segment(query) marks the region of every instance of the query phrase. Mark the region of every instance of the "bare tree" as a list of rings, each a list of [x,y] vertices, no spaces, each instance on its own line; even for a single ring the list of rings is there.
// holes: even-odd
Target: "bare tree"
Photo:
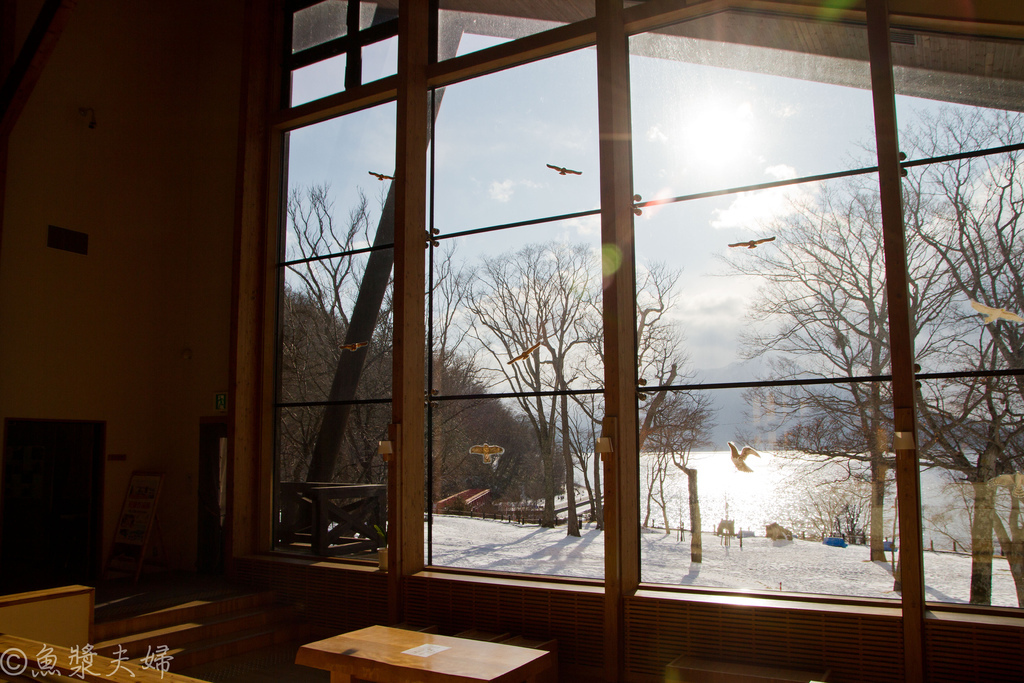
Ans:
[[[685,372],[688,360],[682,349],[683,335],[669,317],[680,272],[656,263],[639,270],[637,278],[637,359],[638,375],[642,383],[639,389],[639,451],[658,454],[651,463],[662,470],[651,480],[663,486],[670,463],[687,476],[688,502],[691,531],[691,562],[702,562],[701,515],[699,501],[697,470],[691,463],[691,455],[694,449],[708,444],[710,431],[714,424],[710,397],[705,393],[677,391],[665,388],[648,393],[644,387],[668,387],[688,376]],[[664,492],[660,496],[667,531],[668,525]]]
[[[733,275],[757,276],[762,284],[748,311],[749,325],[742,338],[748,357],[767,356],[773,379],[833,378],[886,375],[889,370],[888,299],[885,287],[878,188],[855,177],[833,185],[821,186],[812,197],[792,201],[787,216],[760,227],[765,234],[777,237],[770,247],[731,253],[727,260]],[[887,474],[893,464],[891,392],[887,382],[870,381],[816,386],[786,386],[752,391],[749,395],[773,406],[780,426],[785,429],[781,442],[782,449],[802,454],[803,458],[820,463],[842,463],[854,477],[866,466],[871,489],[869,533],[870,559],[884,561],[883,540],[885,535],[883,521]],[[947,299],[933,284],[938,277],[923,259],[911,259],[910,280],[916,284],[911,297],[912,316],[921,330],[942,311]],[[913,253],[922,249],[920,242],[909,240],[908,247]],[[930,353],[927,347],[918,351],[918,359]]]
[[[1020,604],[1024,606],[1024,529],[1020,526],[1019,501],[1011,496],[1005,523],[997,508],[998,490],[988,484],[996,477],[1024,469],[1024,449],[1019,445],[1024,432],[1024,375],[992,376],[975,373],[1024,367],[1024,327],[1014,321],[998,319],[985,323],[969,302],[997,309],[1024,311],[1024,172],[1020,150],[1005,153],[941,162],[909,174],[906,182],[911,207],[925,206],[924,219],[910,224],[917,238],[929,248],[928,261],[945,280],[949,306],[941,327],[947,339],[935,359],[936,370],[976,374],[930,381],[917,389],[924,464],[953,472],[970,487],[972,567],[970,601],[978,605],[991,603],[994,536],[1009,562]],[[1024,139],[1024,119],[1017,113],[947,109],[928,119],[906,136],[912,152],[926,157],[1015,144]]]
[[[575,356],[583,353],[589,341],[584,335],[588,328],[582,321],[593,309],[592,300],[597,290],[596,261],[586,246],[552,242],[540,245],[528,245],[516,252],[483,259],[468,305],[474,319],[472,334],[488,359],[491,375],[496,382],[505,383],[517,393],[516,401],[533,427],[542,459],[544,502],[541,525],[555,526],[554,498],[558,486],[555,453],[560,416],[562,434],[568,434],[567,403],[554,396],[549,398],[539,394],[545,391],[565,392],[575,377],[567,377]],[[562,471],[564,475],[568,509],[567,534],[579,536],[572,473],[574,468],[567,436],[562,437]]]

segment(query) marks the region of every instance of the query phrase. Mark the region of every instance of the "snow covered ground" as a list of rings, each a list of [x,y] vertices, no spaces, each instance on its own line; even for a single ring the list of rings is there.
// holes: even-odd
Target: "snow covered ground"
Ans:
[[[862,545],[837,548],[810,541],[772,541],[763,537],[744,538],[742,550],[737,538],[725,547],[719,537],[706,533],[703,538],[703,563],[691,564],[689,534],[683,542],[658,530],[642,533],[641,548],[642,581],[652,583],[748,589],[897,599],[889,563],[872,563],[868,558],[868,549]],[[575,577],[602,578],[604,573],[604,534],[587,524],[580,538],[566,537],[564,526],[552,529],[495,521],[435,515],[432,533],[433,565],[507,572]],[[924,558],[928,601],[967,603],[970,583],[970,555],[926,551]],[[1006,560],[996,557],[993,566],[993,605],[1017,606],[1016,593]]]

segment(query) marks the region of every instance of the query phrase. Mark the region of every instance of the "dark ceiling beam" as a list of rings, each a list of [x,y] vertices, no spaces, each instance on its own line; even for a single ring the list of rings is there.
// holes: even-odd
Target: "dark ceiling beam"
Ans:
[[[7,138],[15,124],[54,49],[63,30],[67,24],[72,11],[77,4],[77,0],[46,0],[33,26],[0,89],[0,137]]]

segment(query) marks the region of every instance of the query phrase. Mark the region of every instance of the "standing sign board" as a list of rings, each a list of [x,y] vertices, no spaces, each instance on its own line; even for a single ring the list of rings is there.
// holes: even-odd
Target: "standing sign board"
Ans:
[[[105,573],[118,568],[111,565],[129,563],[134,564],[134,581],[138,580],[155,525],[159,528],[156,521],[156,511],[164,477],[164,473],[136,471],[132,475],[116,529],[113,544]]]

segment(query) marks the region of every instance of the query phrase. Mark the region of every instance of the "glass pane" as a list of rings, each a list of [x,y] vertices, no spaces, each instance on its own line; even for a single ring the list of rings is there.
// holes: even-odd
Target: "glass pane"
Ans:
[[[392,279],[393,249],[378,252],[309,262],[285,268],[284,288],[280,302],[280,402],[340,401],[391,397],[392,363],[393,284]]]
[[[650,393],[640,401],[641,571],[644,582],[682,585],[893,598],[894,483],[890,395],[888,383],[844,383],[831,385]]]
[[[432,390],[443,396],[489,393],[558,391],[597,388],[603,383],[600,255],[598,219],[591,221],[566,221],[442,240],[433,252],[433,350],[435,362]]]
[[[444,233],[588,210],[599,207],[599,175],[595,52],[584,49],[446,87],[439,104],[436,122],[435,225]]]
[[[508,572],[596,578],[604,576],[603,534],[595,519],[602,519],[601,502],[601,471],[594,455],[595,431],[603,414],[603,401],[597,396],[543,398],[538,403],[522,403],[509,399],[439,400],[431,402],[431,483],[428,488],[433,513],[426,532],[428,558],[433,565]],[[566,487],[566,461],[571,461],[573,486]],[[577,511],[572,519],[568,512],[571,508]],[[575,524],[579,536],[570,531]]]
[[[291,74],[291,87],[290,106],[296,106],[340,92],[345,91],[345,74],[347,59],[347,54],[341,54],[295,70]]]
[[[905,218],[909,261],[913,277],[911,309],[918,328],[914,351],[923,372],[954,372],[1024,368],[1024,327],[1020,316],[1024,315],[1024,222],[1020,217],[1020,196],[1024,188],[1023,151],[910,168],[904,183]],[[973,123],[987,129],[980,118]]]
[[[386,40],[371,44],[362,49],[362,83],[368,83],[397,73],[398,45],[398,38],[394,37]]]
[[[595,0],[562,0],[558,2],[536,3],[502,3],[502,14],[493,14],[494,3],[470,2],[451,0],[440,0],[439,23],[439,61],[473,52],[518,38],[542,32],[563,24],[571,23],[595,16]]]
[[[649,386],[823,377],[877,376],[889,372],[888,329],[877,178],[871,174],[834,180],[648,207],[634,221],[637,273],[639,373]]]
[[[395,164],[395,104],[389,103],[305,127],[288,133],[286,232],[283,259],[294,260],[322,256],[378,244],[390,244],[394,242],[392,180]]]
[[[897,100],[897,119],[900,125],[900,140],[911,159],[951,154],[1022,142],[1024,136],[1018,121],[1021,102],[1024,98],[1024,42],[1001,39],[997,41],[978,37],[893,31],[892,49]],[[908,138],[915,138],[915,144],[908,149]]]
[[[348,2],[344,0],[327,0],[293,13],[292,41],[291,48],[293,53],[315,46],[347,34],[347,10]]]
[[[363,0],[360,7],[359,27],[360,31],[379,24],[398,17],[399,0],[383,0],[380,2],[370,2]]]
[[[756,184],[875,165],[873,117],[865,30],[859,27],[726,12],[630,38],[630,79],[633,140],[634,190],[646,200]],[[821,43],[812,42],[808,36],[817,36]]]
[[[1024,375],[996,377],[965,377],[936,380],[921,380],[918,404],[918,436],[921,465],[924,560],[926,598],[931,601],[1021,607],[1024,596],[1024,527],[1021,523],[1021,502],[1024,492]]]
[[[383,543],[387,527],[387,467],[376,451],[378,440],[385,439],[392,408],[387,404],[350,406],[319,406],[284,408],[278,409],[278,471],[276,493],[275,544],[276,548],[322,556],[340,556],[376,559],[375,549]]]

